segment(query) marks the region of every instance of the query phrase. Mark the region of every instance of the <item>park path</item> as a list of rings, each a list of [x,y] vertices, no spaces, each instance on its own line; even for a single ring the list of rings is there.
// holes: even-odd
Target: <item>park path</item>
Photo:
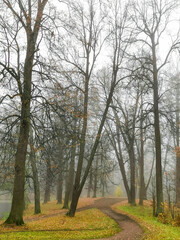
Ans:
[[[108,216],[116,221],[121,229],[122,229],[122,231],[114,236],[108,238],[100,239],[98,240],[106,240],[104,239],[111,240],[138,240],[142,238],[143,232],[141,228],[138,223],[137,223],[133,220],[127,216],[123,214],[119,213],[115,211],[111,208],[114,204],[118,203],[124,200],[123,198],[100,198],[102,199],[95,200],[94,204],[90,206],[87,206],[87,208],[97,208],[107,215]],[[84,208],[80,209],[78,210],[84,210],[82,209]]]

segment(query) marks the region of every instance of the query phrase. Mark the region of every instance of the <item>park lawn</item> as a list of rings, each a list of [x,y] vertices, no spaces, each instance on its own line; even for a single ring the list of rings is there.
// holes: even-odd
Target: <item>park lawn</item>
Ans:
[[[33,219],[33,220],[37,218],[37,219],[42,216],[49,215],[57,214],[60,213],[64,214],[69,210],[65,209],[62,209],[63,205],[64,204],[57,204],[57,201],[51,201],[45,204],[41,203],[41,213],[39,214],[34,215],[34,204],[30,204],[26,210],[24,212],[24,221],[29,220]],[[78,204],[77,208],[80,208],[85,207],[94,203],[94,199],[90,198],[80,198]]]
[[[67,209],[62,209],[63,205],[61,204],[57,204],[57,201],[52,201],[50,202],[49,202],[45,204],[41,203],[41,213],[39,214],[34,214],[34,204],[30,204],[26,210],[24,211],[24,215],[23,219],[26,221],[27,220],[34,219],[44,216],[53,214],[57,214],[63,212],[61,213],[66,212],[67,212]]]
[[[176,227],[169,224],[164,224],[160,222],[159,222],[157,218],[152,216],[152,207],[150,206],[130,206],[129,204],[125,204],[120,206],[116,205],[116,209],[119,209],[121,213],[123,213],[127,214],[132,218],[138,222],[143,229],[145,233],[143,239],[150,240],[176,240],[180,240],[180,227]]]
[[[0,239],[6,239],[10,240],[23,239],[55,239],[84,239],[103,238],[115,235],[116,233],[120,232],[120,228],[118,226],[116,222],[108,217],[98,209],[89,209],[81,212],[77,212],[74,218],[71,218],[61,214],[54,216],[46,218],[42,218],[29,222],[22,226],[12,226],[0,225]]]

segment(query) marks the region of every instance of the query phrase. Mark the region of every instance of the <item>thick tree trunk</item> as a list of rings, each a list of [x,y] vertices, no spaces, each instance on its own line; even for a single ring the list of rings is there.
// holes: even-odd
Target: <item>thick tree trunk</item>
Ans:
[[[14,184],[13,195],[11,211],[6,223],[10,224],[14,223],[17,225],[21,225],[24,223],[23,220],[24,197],[24,193],[25,175],[25,163],[27,151],[28,138],[29,134],[29,124],[30,118],[29,120],[30,110],[30,99],[28,99],[26,103],[24,98],[22,105],[21,115],[22,117],[20,128],[19,138],[16,156],[15,157],[15,173]]]
[[[77,186],[74,186],[73,191],[72,200],[70,208],[68,212],[67,213],[68,216],[73,217],[75,216],[75,214],[78,202],[81,192],[79,189],[78,191],[75,187]]]
[[[9,224],[14,223],[17,225],[21,225],[24,223],[23,220],[24,193],[25,170],[25,164],[27,152],[27,148],[29,135],[30,121],[30,109],[31,91],[32,69],[34,51],[35,47],[33,43],[32,42],[33,39],[31,39],[29,49],[28,47],[24,68],[24,91],[21,100],[22,100],[21,115],[20,131],[19,136],[17,150],[15,158],[15,173],[14,184],[12,204],[10,215],[6,221]]]

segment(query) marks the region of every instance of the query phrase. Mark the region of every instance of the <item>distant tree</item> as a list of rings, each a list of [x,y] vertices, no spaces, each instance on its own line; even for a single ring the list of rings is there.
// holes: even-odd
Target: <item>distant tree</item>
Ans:
[[[175,83],[176,89],[176,202],[180,207],[180,78],[179,74],[176,78],[176,85]]]
[[[135,2],[132,5],[134,13],[132,15],[132,19],[137,36],[135,42],[142,42],[144,48],[149,49],[150,55],[147,60],[150,64],[147,70],[152,74],[153,94],[154,122],[155,138],[156,160],[156,186],[157,208],[156,215],[163,212],[162,201],[163,203],[163,190],[162,173],[161,138],[160,124],[159,115],[159,107],[160,95],[159,91],[160,81],[160,73],[165,65],[167,64],[169,57],[173,50],[179,47],[179,41],[178,36],[176,36],[165,57],[162,61],[158,61],[158,47],[163,34],[164,34],[170,21],[170,17],[173,11],[177,5],[177,1],[156,1],[152,0],[145,2],[140,0],[140,1]]]

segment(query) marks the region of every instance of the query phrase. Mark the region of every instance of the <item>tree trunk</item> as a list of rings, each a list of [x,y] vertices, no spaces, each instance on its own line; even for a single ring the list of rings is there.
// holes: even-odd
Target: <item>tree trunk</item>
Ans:
[[[115,88],[116,78],[116,72],[111,86],[105,109],[103,113],[103,114],[95,140],[94,144],[92,148],[84,174],[80,183],[80,176],[79,175],[76,181],[75,179],[75,182],[73,190],[72,200],[69,212],[66,214],[72,217],[74,217],[76,210],[77,204],[82,190],[86,181],[87,177],[89,173],[90,168],[96,152],[97,148],[98,147],[101,135],[104,125],[109,108],[110,104],[112,100],[113,94]],[[77,181],[78,179],[79,181]],[[85,148],[85,145],[84,146]],[[77,176],[77,173],[76,174]]]
[[[100,176],[101,174],[101,187],[102,191],[101,192],[103,198],[105,195],[105,185],[106,181],[105,174],[105,168],[103,168],[103,172],[102,170]],[[105,158],[104,160],[104,156],[103,147],[101,150],[101,166],[102,168]]]
[[[14,184],[12,204],[10,215],[6,221],[9,224],[14,223],[17,225],[21,225],[24,223],[23,220],[24,193],[25,170],[25,164],[27,152],[27,148],[29,135],[30,121],[30,108],[31,92],[32,70],[33,59],[35,47],[32,43],[32,39],[31,38],[29,49],[28,47],[24,68],[24,91],[22,97],[21,117],[20,130],[18,142],[17,150],[15,158],[15,173]]]
[[[92,170],[91,168],[89,175],[89,181],[88,186],[87,197],[90,198],[90,194],[92,189]]]
[[[105,197],[105,182],[103,180],[102,185],[102,197]]]
[[[52,182],[52,180],[51,167],[49,159],[47,162],[47,166],[46,179],[45,191],[44,196],[44,204],[45,204],[50,201],[51,188]]]
[[[73,217],[74,217],[76,210],[78,202],[81,192],[81,191],[76,189],[76,186],[74,186],[73,191],[72,200],[70,208],[68,212],[67,213],[68,216]]]
[[[134,150],[133,146],[130,150],[129,154],[130,158],[130,201],[132,202],[130,202],[132,206],[136,205],[135,196],[135,172],[136,168],[135,159]]]
[[[11,210],[10,214],[7,220],[6,221],[7,224],[11,224],[15,223],[16,225],[20,225],[24,224],[23,219],[24,198],[24,194],[25,174],[25,163],[27,151],[28,138],[29,134],[29,124],[30,118],[29,120],[30,110],[30,99],[26,100],[26,96],[24,96],[21,113],[22,118],[20,128],[19,138],[18,143],[17,150],[15,158],[15,174],[14,183],[13,196]]]
[[[63,208],[64,208],[68,209],[69,207],[69,201],[71,200],[72,196],[73,187],[74,181],[74,170],[76,151],[76,138],[73,138],[72,143],[71,156],[71,160],[69,170],[67,181],[67,183],[65,191],[65,196]],[[75,125],[76,127],[76,124]]]
[[[70,166],[67,166],[67,170],[65,178],[65,193],[63,207],[61,208],[65,209],[68,209],[69,207],[69,190],[70,186],[69,181],[70,172],[69,174],[70,170]],[[68,160],[67,163],[68,165]]]
[[[153,215],[155,218],[156,214],[156,205],[155,194],[153,192]]]
[[[155,135],[155,139],[156,159],[156,190],[157,204],[156,215],[160,214],[158,213],[163,213],[163,209],[162,205],[163,201],[163,190],[162,177],[161,150],[161,137],[160,132],[159,113],[159,102],[158,85],[159,87],[158,80],[157,60],[156,57],[156,48],[154,40],[154,35],[153,33],[151,37],[152,45],[152,50],[153,70],[153,79],[154,87],[153,85],[154,107],[154,121]]]
[[[63,186],[63,179],[62,172],[63,171],[59,172],[58,178],[57,189],[57,204],[62,204],[62,200]]]
[[[140,157],[139,161],[140,173],[140,182],[139,199],[139,205],[143,205],[143,200],[145,199],[146,191],[144,179],[144,147],[143,130],[143,123],[142,116],[143,118],[142,110],[141,108],[141,115],[140,128],[140,132],[141,146]],[[143,103],[141,99],[141,104]],[[142,106],[141,107],[142,109]]]
[[[179,78],[179,76],[177,80],[176,95],[176,145],[177,143],[176,152],[176,202],[178,205],[179,208],[180,206],[180,152],[179,137],[179,133],[180,119],[179,115],[180,111],[180,87]]]
[[[37,214],[41,213],[40,202],[40,189],[39,184],[38,173],[36,163],[36,157],[34,152],[31,152],[34,150],[31,150],[30,157],[31,166],[33,175],[33,179],[34,191],[34,198],[35,206],[34,213]]]
[[[20,77],[18,75],[18,85],[21,97],[21,114],[20,131],[18,140],[17,151],[15,157],[15,171],[14,184],[12,204],[10,214],[5,223],[10,224],[22,225],[24,223],[23,220],[24,193],[25,175],[25,165],[27,150],[28,140],[29,136],[30,120],[30,106],[31,98],[32,76],[32,72],[34,56],[36,45],[38,35],[43,13],[44,8],[48,0],[42,1],[44,2],[38,1],[38,10],[37,15],[34,26],[32,26],[32,20],[29,21],[29,17],[26,20],[26,22],[23,27],[25,28],[27,40],[26,55],[24,66],[23,78],[23,84],[21,85]],[[19,15],[8,0],[7,6],[12,12],[15,16]],[[31,14],[31,7],[28,12]],[[19,9],[21,9],[21,4],[19,4]],[[20,17],[23,22],[23,17]],[[29,16],[30,15],[26,13],[28,17]]]
[[[113,111],[115,116],[116,122],[116,129],[118,145],[118,149],[117,149],[115,141],[113,137],[113,133],[112,136],[112,144],[114,148],[118,162],[120,169],[123,180],[124,185],[128,199],[128,203],[132,202],[131,201],[130,187],[129,189],[129,187],[127,178],[124,164],[123,159],[123,157],[121,147],[120,130],[120,124],[118,116],[116,112],[117,111]]]
[[[94,174],[94,183],[93,194],[93,198],[96,198],[97,196],[97,186],[98,172],[98,157],[96,160],[96,164]]]

